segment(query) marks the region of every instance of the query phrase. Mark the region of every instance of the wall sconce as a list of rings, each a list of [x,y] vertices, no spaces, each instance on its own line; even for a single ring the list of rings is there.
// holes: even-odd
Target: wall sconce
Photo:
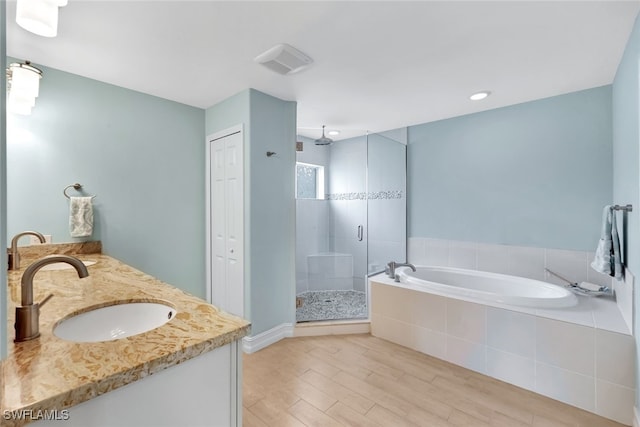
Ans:
[[[35,99],[39,94],[39,81],[42,76],[42,71],[30,64],[30,60],[23,63],[11,63],[6,71],[7,79],[7,86],[9,93],[7,105],[9,111],[16,114],[27,115],[31,114],[31,110],[35,104]]]
[[[57,34],[58,20],[58,9],[67,5],[68,0],[18,0],[16,8],[16,22],[23,28],[35,34],[46,37],[55,37]]]

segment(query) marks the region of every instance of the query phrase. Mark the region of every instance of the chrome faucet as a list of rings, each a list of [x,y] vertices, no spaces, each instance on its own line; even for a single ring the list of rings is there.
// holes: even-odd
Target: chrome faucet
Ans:
[[[15,342],[19,342],[31,340],[36,338],[40,335],[39,330],[39,315],[40,309],[53,295],[48,295],[41,303],[33,303],[33,279],[36,273],[45,265],[60,262],[68,263],[75,268],[80,278],[88,277],[89,273],[83,262],[77,258],[66,255],[48,255],[34,262],[27,267],[24,272],[21,279],[21,306],[16,306],[15,321],[15,329],[16,333]]]
[[[416,268],[413,264],[409,263],[398,263],[394,261],[392,261],[387,264],[386,274],[391,278],[396,279],[396,274],[395,272],[396,268],[405,266],[411,268],[415,273],[416,269]]]
[[[41,233],[34,231],[24,231],[14,236],[11,241],[11,246],[8,250],[8,270],[16,270],[20,268],[20,260],[19,255],[18,248],[17,244],[20,237],[27,235],[32,235],[38,237],[41,243],[45,243],[46,241],[45,237]]]

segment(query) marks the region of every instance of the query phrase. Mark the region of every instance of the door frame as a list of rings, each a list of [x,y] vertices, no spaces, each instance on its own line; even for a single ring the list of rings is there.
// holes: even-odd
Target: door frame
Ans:
[[[212,217],[211,206],[211,143],[216,140],[221,139],[234,134],[240,133],[242,141],[242,148],[244,152],[244,127],[242,123],[206,136],[205,141],[205,157],[206,161],[205,170],[205,206],[206,210],[205,223],[205,234],[206,238],[205,245],[205,263],[206,299],[208,303],[212,304],[212,256],[211,221]],[[245,214],[243,208],[243,225]],[[244,199],[244,187],[242,196]],[[243,161],[243,171],[244,169],[244,159]]]

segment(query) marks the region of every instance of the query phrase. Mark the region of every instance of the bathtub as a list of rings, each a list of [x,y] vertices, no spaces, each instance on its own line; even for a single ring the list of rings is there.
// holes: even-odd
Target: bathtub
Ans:
[[[428,266],[420,266],[415,273],[408,267],[399,268],[397,272],[401,282],[413,289],[451,297],[464,299],[478,302],[504,304],[522,307],[543,308],[563,308],[577,305],[577,297],[568,289],[557,285],[536,280],[502,274],[457,268]]]
[[[405,267],[397,268],[400,284],[383,273],[369,277],[370,314],[372,335],[586,410],[627,425],[631,425],[635,395],[635,343],[613,298],[591,298],[575,295],[563,287],[540,281],[496,273],[437,266],[417,267],[416,273]]]

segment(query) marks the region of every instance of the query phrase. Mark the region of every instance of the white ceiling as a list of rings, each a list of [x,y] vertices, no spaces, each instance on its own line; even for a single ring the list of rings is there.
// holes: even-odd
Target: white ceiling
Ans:
[[[640,1],[373,1],[165,1],[118,1],[72,0],[60,12],[58,37],[49,39],[34,35],[15,25],[15,1],[7,2],[7,55],[205,109],[248,87],[285,99],[298,101],[298,125],[302,134],[316,138],[322,125],[344,131],[338,139],[368,132],[376,132],[466,114],[612,83],[640,5]],[[315,59],[313,66],[295,75],[281,76],[253,62],[254,57],[276,44],[285,42],[293,45]],[[467,97],[478,90],[491,90],[493,95],[481,102],[471,102]]]

